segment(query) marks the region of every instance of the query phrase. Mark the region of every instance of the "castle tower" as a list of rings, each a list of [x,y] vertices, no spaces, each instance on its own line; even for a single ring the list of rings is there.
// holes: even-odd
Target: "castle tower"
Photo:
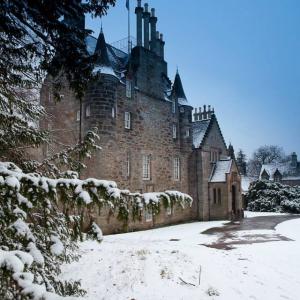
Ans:
[[[116,95],[117,83],[119,80],[116,76],[110,62],[107,50],[107,46],[102,28],[101,29],[94,53],[98,56],[95,64],[94,73],[98,74],[98,79],[95,81],[90,83],[86,93],[82,109],[84,117],[84,130],[86,131],[92,128],[97,128],[99,133],[103,136],[102,140],[114,134],[116,111]]]
[[[172,104],[173,108],[173,114],[176,115],[178,122],[180,143],[180,147],[187,150],[192,147],[192,112],[193,108],[189,105],[185,94],[180,76],[178,70],[177,70],[172,88],[171,95]]]

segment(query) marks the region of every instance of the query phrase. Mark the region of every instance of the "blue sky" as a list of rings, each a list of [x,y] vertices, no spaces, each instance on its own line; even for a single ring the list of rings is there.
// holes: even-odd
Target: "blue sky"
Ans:
[[[197,107],[210,104],[214,107],[224,136],[227,143],[231,142],[237,151],[241,147],[249,157],[259,145],[273,144],[282,146],[287,153],[296,151],[300,158],[300,0],[198,0],[182,1],[148,0],[149,6],[156,8],[156,14],[158,18],[157,29],[164,34],[165,44],[165,57],[168,64],[169,76],[173,81],[177,65],[190,105]],[[109,11],[108,15],[102,19],[103,28],[107,42],[114,42],[127,36],[127,11],[125,7],[125,0],[117,0],[117,5]],[[97,37],[100,29],[100,19],[86,18],[86,27],[94,30]],[[135,18],[134,9],[136,1],[130,0],[131,12],[131,32],[135,37]]]

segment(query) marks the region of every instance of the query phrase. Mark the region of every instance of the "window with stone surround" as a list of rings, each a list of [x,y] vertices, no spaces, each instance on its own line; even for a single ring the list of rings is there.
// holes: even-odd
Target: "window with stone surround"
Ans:
[[[211,150],[210,153],[210,162],[213,162],[214,163],[219,160],[219,154],[218,150]]]
[[[213,190],[213,203],[216,204],[217,202],[217,191],[215,187]]]
[[[79,122],[80,120],[80,111],[79,109],[76,113],[76,121]]]
[[[89,105],[87,105],[85,111],[85,115],[86,117],[90,117],[91,115],[91,106]]]
[[[175,114],[176,112],[176,103],[174,100],[172,103],[172,113]]]
[[[132,94],[132,84],[131,80],[127,79],[126,80],[126,96],[127,98],[131,98]]]
[[[221,190],[222,189],[218,188],[218,204],[220,205],[222,200],[221,195]]]
[[[190,128],[187,128],[185,134],[186,137],[190,137]]]
[[[177,128],[176,124],[173,124],[172,129],[172,133],[173,139],[176,139],[177,137]]]
[[[142,176],[143,180],[150,180],[151,176],[151,156],[149,155],[143,155],[142,168]]]
[[[131,113],[129,112],[125,112],[124,116],[125,124],[125,128],[127,129],[131,129]]]
[[[174,180],[179,181],[180,179],[180,159],[179,157],[175,157],[173,160],[173,176]]]
[[[130,162],[131,162],[130,159],[130,153],[127,153],[126,158],[126,177],[129,178],[130,176],[131,165]]]
[[[145,214],[144,212],[145,216],[145,221],[147,222],[151,222],[153,219],[152,211],[147,209],[145,209]]]

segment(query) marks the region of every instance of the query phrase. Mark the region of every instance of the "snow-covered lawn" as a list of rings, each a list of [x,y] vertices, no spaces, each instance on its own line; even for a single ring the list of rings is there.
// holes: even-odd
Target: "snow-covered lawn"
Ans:
[[[295,300],[300,298],[300,218],[282,223],[276,227],[276,232],[296,241],[282,241],[254,244],[238,245],[236,249],[230,250],[220,250],[206,247],[200,244],[210,244],[218,239],[217,235],[205,235],[199,233],[211,227],[220,226],[225,222],[198,222],[145,231],[117,235],[105,236],[101,245],[90,241],[81,244],[80,249],[82,256],[79,262],[64,266],[64,278],[82,279],[82,285],[88,292],[86,298],[96,300],[133,299],[137,300],[180,299],[194,300],[207,299],[228,299],[232,300],[251,299],[291,299]],[[254,234],[273,234],[272,230],[236,232],[237,237]]]

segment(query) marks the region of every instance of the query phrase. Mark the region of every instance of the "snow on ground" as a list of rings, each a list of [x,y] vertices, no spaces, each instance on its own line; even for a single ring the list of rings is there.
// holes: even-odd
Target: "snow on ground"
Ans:
[[[289,215],[288,213],[284,213],[268,212],[257,212],[249,211],[245,211],[244,213],[244,217],[247,218],[249,218],[261,216],[267,216],[282,215],[280,216],[285,215]]]
[[[86,299],[92,300],[109,299],[133,299],[137,300],[182,299],[229,299],[233,300],[250,299],[294,299],[299,299],[300,289],[300,262],[299,258],[300,248],[300,218],[279,224],[276,228],[276,233],[286,236],[296,241],[282,241],[253,244],[238,245],[232,250],[222,250],[206,247],[199,244],[216,242],[218,235],[205,235],[199,233],[211,227],[222,226],[223,222],[197,222],[151,230],[125,234],[105,236],[102,244],[89,241],[82,243],[80,247],[82,254],[80,261],[64,267],[64,278],[82,279],[82,285],[88,292]],[[275,233],[271,230],[253,230],[254,234],[262,234]],[[245,236],[245,231],[236,234]]]

